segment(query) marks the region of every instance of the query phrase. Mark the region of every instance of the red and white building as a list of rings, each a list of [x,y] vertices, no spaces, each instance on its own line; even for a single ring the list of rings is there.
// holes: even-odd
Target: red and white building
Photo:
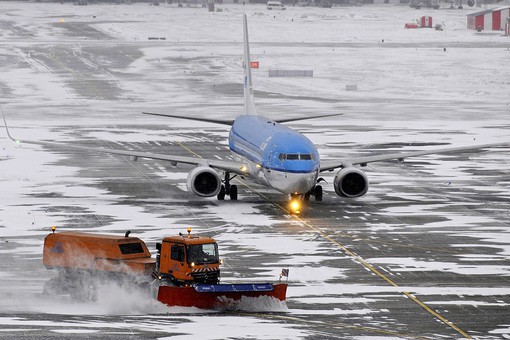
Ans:
[[[510,6],[504,6],[506,7],[501,7],[482,11],[470,14],[468,14],[467,19],[467,28],[477,30],[505,30],[506,25],[508,21],[507,20],[510,16]]]

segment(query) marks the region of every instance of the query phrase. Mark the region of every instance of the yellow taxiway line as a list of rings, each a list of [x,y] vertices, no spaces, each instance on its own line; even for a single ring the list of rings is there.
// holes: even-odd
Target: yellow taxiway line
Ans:
[[[314,231],[320,235],[325,239],[339,247],[343,252],[349,256],[394,287],[400,288],[400,286],[369,263],[364,260],[359,256],[346,247],[342,244],[334,239],[322,230],[315,227],[310,224],[302,219],[298,215],[296,217],[301,223]],[[401,290],[402,294],[409,298],[424,309],[429,313],[442,322],[448,326],[452,328],[460,334],[467,339],[471,339],[471,336],[454,324],[435,311],[409,292]]]

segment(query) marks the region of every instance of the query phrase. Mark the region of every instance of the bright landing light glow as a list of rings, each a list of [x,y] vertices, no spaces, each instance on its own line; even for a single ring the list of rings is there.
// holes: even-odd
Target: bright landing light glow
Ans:
[[[301,206],[300,202],[297,200],[291,200],[289,206],[291,213],[297,214],[300,214]]]

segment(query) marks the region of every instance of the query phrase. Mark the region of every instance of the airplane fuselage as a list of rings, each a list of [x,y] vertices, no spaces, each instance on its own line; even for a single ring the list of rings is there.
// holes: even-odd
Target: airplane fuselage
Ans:
[[[285,194],[303,194],[309,192],[315,185],[318,177],[320,166],[319,154],[315,146],[307,137],[296,131],[262,116],[248,115],[241,115],[234,120],[228,139],[230,149],[233,153],[235,158],[250,163],[256,180]]]

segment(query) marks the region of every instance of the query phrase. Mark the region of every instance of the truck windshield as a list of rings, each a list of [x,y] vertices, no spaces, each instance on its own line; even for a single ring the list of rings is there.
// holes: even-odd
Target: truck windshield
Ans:
[[[196,264],[214,263],[219,261],[218,256],[217,245],[214,243],[210,244],[203,244],[191,245],[187,247],[187,258],[189,263],[193,262]]]

